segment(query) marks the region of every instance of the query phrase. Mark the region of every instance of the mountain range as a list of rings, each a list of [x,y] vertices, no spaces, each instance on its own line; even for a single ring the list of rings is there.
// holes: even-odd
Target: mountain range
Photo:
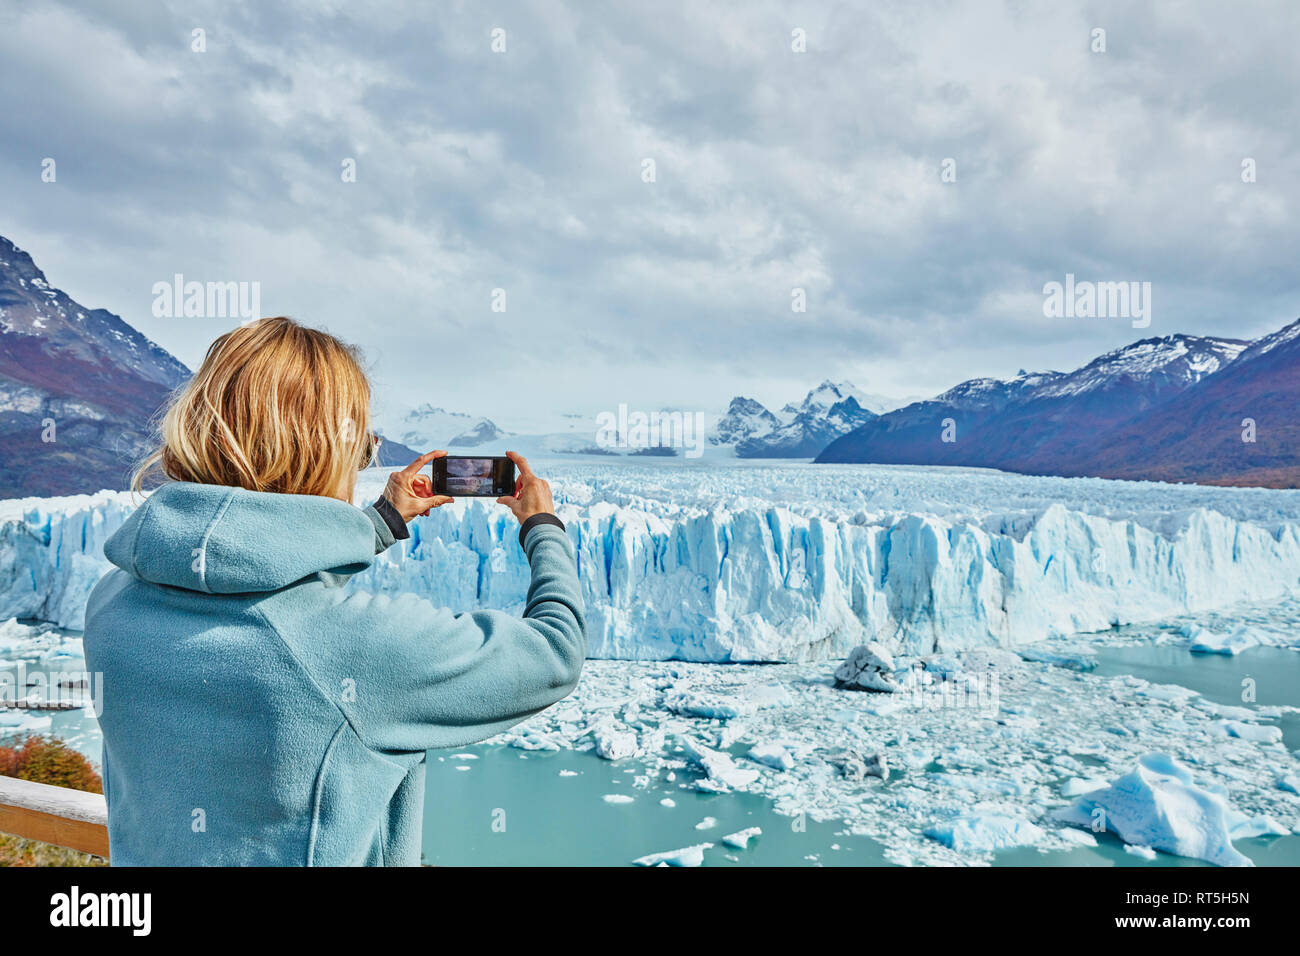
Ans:
[[[67,494],[127,486],[132,463],[149,449],[152,419],[173,389],[190,377],[189,369],[113,313],[82,306],[51,285],[29,255],[0,236],[0,451],[0,497]]]
[[[0,498],[72,494],[127,487],[134,464],[153,447],[155,419],[173,390],[190,378],[190,369],[109,310],[85,308],[50,283],[28,254],[0,235]],[[380,447],[378,465],[388,467],[408,464],[418,454],[395,440],[385,440]]]
[[[1167,405],[1143,413],[1121,426],[1110,430],[1060,466],[1063,474],[1274,487],[1300,487],[1300,324],[1300,319],[1252,343],[1228,366],[1188,387]]]
[[[732,399],[727,411],[714,428],[708,442],[714,446],[733,445],[738,458],[810,458],[831,442],[875,419],[879,413],[867,406],[878,402],[858,390],[850,383],[834,383],[827,380],[807,394],[800,404],[788,403],[776,414],[755,400],[741,396]]]
[[[819,462],[843,462],[979,466],[1024,473],[1288,487],[1300,485],[1297,411],[1300,407],[1300,325],[1300,320],[1258,341],[1179,335],[1145,339],[1105,354],[1073,372],[1022,373],[1012,380],[971,379],[932,399],[886,413],[831,443],[815,458]]]
[[[1012,379],[972,378],[936,397],[897,408],[846,383],[825,382],[774,412],[752,398],[737,396],[706,433],[709,456],[808,459],[829,462],[978,466],[1021,473],[1300,487],[1300,326],[1300,320],[1256,341],[1180,334],[1144,339],[1101,356],[1072,372],[1022,372]],[[110,311],[86,308],[52,285],[28,254],[0,236],[0,497],[59,495],[125,487],[131,467],[151,444],[153,421],[169,394],[191,375],[185,366]],[[380,452],[380,466],[403,465],[428,448],[499,455],[508,446],[532,455],[633,454],[595,447],[594,418],[571,413],[517,435],[491,420],[423,404],[392,423]]]
[[[391,431],[395,432],[399,441],[410,447],[439,448],[473,448],[509,437],[512,433],[503,430],[489,419],[446,410],[426,402],[405,414]]]

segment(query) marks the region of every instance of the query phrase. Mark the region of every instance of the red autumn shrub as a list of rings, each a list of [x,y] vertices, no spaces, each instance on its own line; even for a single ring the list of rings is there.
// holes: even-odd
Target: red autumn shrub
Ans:
[[[102,794],[102,780],[85,757],[56,738],[29,736],[17,746],[0,746],[0,775]]]

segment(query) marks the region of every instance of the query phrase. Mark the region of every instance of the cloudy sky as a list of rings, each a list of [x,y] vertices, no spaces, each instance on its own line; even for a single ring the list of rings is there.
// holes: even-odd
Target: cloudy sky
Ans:
[[[895,397],[935,393],[967,377],[1074,366],[1139,337],[1184,332],[1254,338],[1300,315],[1299,192],[1300,6],[1295,3],[830,3],[568,2],[56,3],[0,2],[0,232],[30,252],[52,281],[85,305],[112,309],[192,367],[229,320],[153,317],[153,284],[181,272],[190,281],[259,281],[264,314],[289,314],[363,345],[385,410],[421,402],[493,416],[509,428],[527,413],[632,408],[717,409],[738,393],[778,406],[828,376]],[[1084,279],[1152,282],[1152,326],[1136,331],[1125,318],[1046,319],[1042,286],[1069,273]],[[807,290],[807,311],[791,311],[793,288]],[[43,159],[56,160],[57,181],[41,182]],[[1242,160],[1254,160],[1257,182],[1242,182]],[[506,312],[492,311],[493,289],[505,289]],[[344,160],[356,160],[356,183],[340,176]],[[1092,52],[1095,28],[1105,31],[1105,52]],[[794,30],[806,35],[806,53],[792,50]],[[505,52],[493,51],[493,30],[504,30]],[[956,182],[943,182],[944,160],[955,163]]]

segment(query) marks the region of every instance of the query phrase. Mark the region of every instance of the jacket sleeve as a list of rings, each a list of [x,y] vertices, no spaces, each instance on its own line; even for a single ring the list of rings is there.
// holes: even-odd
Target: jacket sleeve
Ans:
[[[404,521],[396,510],[382,495],[372,505],[365,508],[363,512],[371,521],[375,530],[375,554],[381,553],[398,540],[409,538],[409,532]]]
[[[325,693],[332,694],[364,744],[378,751],[413,751],[465,745],[492,737],[567,696],[576,686],[588,646],[573,548],[566,533],[554,525],[538,524],[528,530],[523,546],[531,570],[523,618],[493,610],[456,615],[410,593],[393,596],[354,592],[328,611],[328,631],[342,635],[342,640],[314,641],[305,634],[300,646]]]

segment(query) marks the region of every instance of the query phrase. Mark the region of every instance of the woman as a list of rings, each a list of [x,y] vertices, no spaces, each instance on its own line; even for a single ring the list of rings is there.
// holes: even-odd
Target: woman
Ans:
[[[513,452],[519,475],[515,495],[498,499],[516,515],[532,576],[522,621],[497,610],[456,615],[412,594],[349,593],[342,585],[407,532],[406,522],[452,500],[436,495],[420,469],[445,452],[430,452],[389,478],[383,497],[363,511],[350,505],[359,469],[370,463],[377,441],[369,432],[369,385],[353,351],[332,337],[283,318],[267,318],[225,334],[213,344],[196,376],[177,394],[161,423],[161,447],[135,477],[135,488],[155,464],[168,477],[104,546],[113,565],[89,598],[84,640],[88,669],[103,676],[103,764],[111,860],[118,865],[397,865],[419,863],[426,749],[466,745],[493,736],[571,693],[587,651],[574,551],[554,510],[550,488]]]

